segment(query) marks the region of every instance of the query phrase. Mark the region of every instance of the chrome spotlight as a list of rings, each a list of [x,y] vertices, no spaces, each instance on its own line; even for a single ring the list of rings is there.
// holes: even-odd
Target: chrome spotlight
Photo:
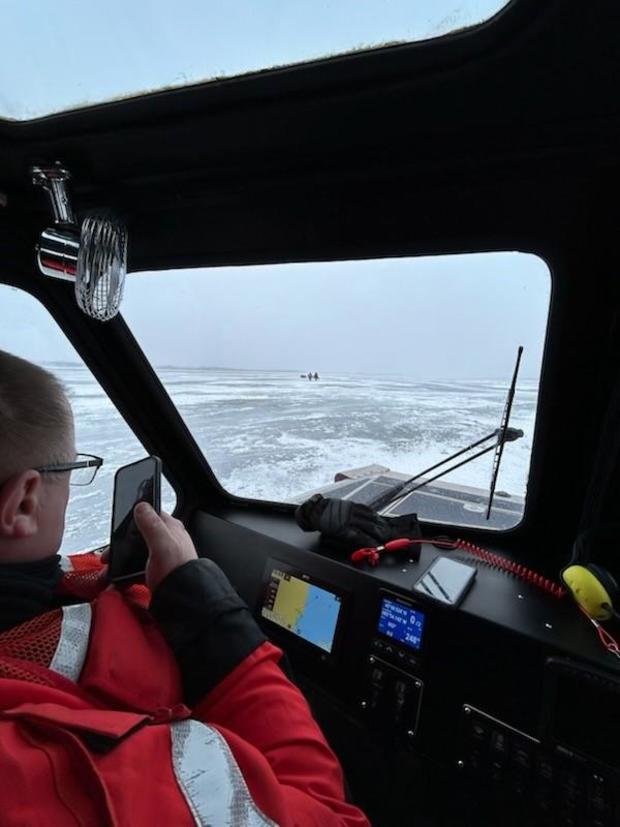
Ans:
[[[101,321],[107,321],[117,314],[122,297],[127,263],[127,235],[125,227],[119,222],[112,218],[89,216],[82,223],[76,276],[75,293],[78,305],[86,314]]]
[[[76,301],[85,314],[100,321],[108,321],[118,313],[122,296],[127,262],[127,234],[124,225],[110,216],[87,216],[79,228],[75,221],[66,187],[71,174],[58,164],[49,167],[32,167],[32,179],[34,184],[43,187],[49,196],[54,218],[54,226],[42,231],[37,248],[37,262],[40,270],[44,275],[74,281]]]
[[[40,186],[48,193],[54,218],[54,226],[46,228],[41,234],[36,250],[39,269],[46,276],[74,281],[77,268],[77,262],[80,243],[80,232],[74,218],[65,183],[70,179],[70,173],[58,164],[50,167],[33,167],[31,171],[33,184]]]

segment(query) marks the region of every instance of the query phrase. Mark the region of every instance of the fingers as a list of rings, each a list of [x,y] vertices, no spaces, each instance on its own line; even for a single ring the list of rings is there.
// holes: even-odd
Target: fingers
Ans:
[[[185,538],[189,537],[184,525],[181,521],[171,516],[164,512],[162,512],[160,516],[169,533],[169,536],[179,542],[185,542]]]
[[[183,523],[179,520],[164,512],[161,512],[160,517],[169,529],[179,528],[180,527],[184,529]]]
[[[181,521],[164,512],[159,515],[147,502],[139,502],[134,509],[134,519],[139,530],[149,547],[161,545],[173,538],[187,534],[185,527]]]
[[[139,502],[134,509],[134,519],[139,530],[150,549],[166,542],[169,538],[169,533],[167,525],[163,517],[168,517],[168,521],[172,519],[166,515],[159,516],[151,506],[145,502]]]
[[[197,559],[197,554],[191,538],[180,521],[164,513],[158,515],[151,506],[144,502],[136,505],[134,512],[135,524],[142,535],[149,549],[149,557],[146,569],[146,584],[152,591],[173,571],[191,560]]]

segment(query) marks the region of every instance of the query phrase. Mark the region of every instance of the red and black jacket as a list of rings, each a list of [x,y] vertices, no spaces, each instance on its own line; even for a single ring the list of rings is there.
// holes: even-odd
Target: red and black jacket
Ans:
[[[106,586],[104,569],[95,554],[72,557],[73,567],[54,586],[56,606],[0,633],[0,791],[3,825],[150,825],[154,824],[307,827],[363,827],[368,823],[362,813],[344,800],[341,770],[312,716],[304,698],[278,667],[281,651],[268,642],[218,566],[205,559],[193,561],[172,572],[155,592],[151,601],[144,587],[131,587],[122,592]]]

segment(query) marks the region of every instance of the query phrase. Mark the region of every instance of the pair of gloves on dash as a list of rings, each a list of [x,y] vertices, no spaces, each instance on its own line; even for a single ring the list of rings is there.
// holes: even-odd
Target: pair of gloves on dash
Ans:
[[[388,517],[380,515],[368,506],[348,500],[325,498],[320,494],[315,494],[298,507],[295,512],[295,519],[300,528],[305,531],[319,531],[324,539],[350,549],[381,546],[394,538],[421,539],[421,533],[416,514],[411,514]]]

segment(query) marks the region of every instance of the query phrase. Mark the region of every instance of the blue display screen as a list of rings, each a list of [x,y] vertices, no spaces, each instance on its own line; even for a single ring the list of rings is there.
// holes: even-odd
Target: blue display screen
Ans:
[[[383,597],[378,627],[379,632],[397,642],[405,645],[412,649],[421,650],[423,631],[425,620],[424,613],[394,600]]]

